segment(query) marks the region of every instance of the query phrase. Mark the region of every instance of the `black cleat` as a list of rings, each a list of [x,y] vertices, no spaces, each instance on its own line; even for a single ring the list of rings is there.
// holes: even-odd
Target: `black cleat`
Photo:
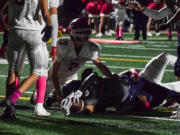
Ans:
[[[4,119],[16,120],[15,112],[14,105],[10,99],[6,99],[0,104],[2,108],[3,107],[5,109],[3,114],[2,114],[1,118]]]
[[[56,91],[55,90],[53,94],[50,98],[49,96],[48,98],[45,105],[48,107],[51,107],[53,104],[54,103],[57,101],[56,95]]]

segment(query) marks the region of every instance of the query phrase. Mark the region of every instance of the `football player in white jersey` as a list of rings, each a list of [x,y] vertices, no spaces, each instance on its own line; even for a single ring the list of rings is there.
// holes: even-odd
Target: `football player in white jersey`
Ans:
[[[36,1],[32,0],[1,0],[1,5],[0,10],[8,3],[8,26],[4,21],[2,17],[0,17],[2,24],[5,29],[9,30],[8,41],[8,48],[7,53],[8,53],[7,57],[9,65],[9,71],[7,81],[7,91],[11,91],[8,96],[0,105],[5,108],[5,110],[2,116],[3,118],[12,119],[16,119],[14,108],[14,105],[19,98],[27,89],[31,87],[36,80],[41,76],[47,76],[48,56],[48,52],[45,43],[50,38],[49,34],[52,30],[52,26],[48,9],[48,4],[47,0]],[[15,85],[16,81],[18,77],[19,65],[19,57],[24,47],[28,51],[27,53],[30,65],[30,74],[19,86]],[[35,107],[39,106],[39,108],[44,109],[42,103],[38,103]],[[42,17],[45,21],[46,25],[43,30]],[[38,93],[37,100],[41,100],[39,96],[39,92]],[[38,11],[41,11],[42,15],[40,15]],[[43,50],[43,53],[40,52]],[[46,113],[46,110],[43,111]]]
[[[51,54],[53,62],[56,56],[56,46],[58,31],[58,18],[57,13],[58,15],[58,10],[59,2],[60,2],[61,6],[63,4],[63,0],[60,1],[58,0],[48,0],[48,8],[50,12],[51,19],[52,25],[52,33],[47,33],[50,34],[52,38],[51,47]],[[36,91],[39,91],[39,98],[36,99],[36,104],[40,103],[44,103],[44,98],[46,87],[46,76],[40,76],[38,80],[36,82]],[[24,49],[24,50],[20,56],[19,59],[20,59],[19,70],[19,77],[24,67],[24,63],[25,59],[26,51],[28,52],[28,50]],[[38,105],[35,109],[35,114],[38,116],[48,116],[51,114],[44,110],[44,108],[40,107],[40,110]],[[43,49],[42,52],[40,53],[43,53]],[[40,99],[42,100],[39,100]]]
[[[54,89],[56,90],[58,103],[60,104],[62,99],[63,99],[63,94],[61,91],[60,85],[61,85],[68,81],[72,80],[76,80],[78,79],[77,74],[82,67],[84,66],[87,61],[93,61],[93,62],[97,67],[106,77],[110,77],[114,76],[108,68],[99,60],[100,54],[100,48],[99,44],[92,42],[88,40],[90,35],[91,31],[90,27],[88,26],[88,22],[86,18],[77,18],[72,21],[69,26],[70,30],[70,34],[69,32],[70,37],[62,38],[59,39],[57,43],[57,57],[52,65],[49,70],[47,82],[46,93],[45,99],[47,98],[50,92]]]

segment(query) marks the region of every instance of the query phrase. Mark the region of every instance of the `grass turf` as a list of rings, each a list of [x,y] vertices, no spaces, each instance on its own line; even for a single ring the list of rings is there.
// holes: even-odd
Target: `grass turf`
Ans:
[[[90,135],[94,134],[99,135],[131,135],[129,134],[138,135],[176,135],[180,134],[180,121],[172,121],[142,118],[128,116],[130,112],[126,113],[119,113],[112,111],[108,111],[102,114],[94,114],[90,116],[74,115],[69,117],[65,117],[59,110],[49,110],[52,115],[47,118],[43,118],[35,117],[33,113],[33,106],[29,107],[21,107],[16,108],[17,117],[17,121],[9,121],[0,119],[0,135],[8,135],[6,134],[15,135],[56,135]],[[148,38],[147,41],[142,41],[138,44],[119,44],[101,43],[102,54],[101,57],[102,62],[110,68],[113,73],[118,73],[131,67],[136,67],[142,70],[147,62],[154,56],[158,55],[161,51],[166,51],[171,54],[176,54],[176,48],[177,40],[174,34],[173,37],[175,38],[171,41],[167,41],[167,35],[163,34],[161,36]],[[0,63],[0,95],[4,97],[5,89],[5,82],[7,74],[8,66],[9,65]],[[134,113],[134,115],[139,115],[154,116],[163,118],[169,116],[169,112],[163,113],[155,110],[162,110],[165,108],[158,108],[154,110],[155,112],[147,113]],[[173,67],[168,67],[164,75],[163,82],[175,81],[175,77],[173,73]],[[92,63],[87,63],[85,67],[80,71],[79,75],[85,68],[89,67],[93,67],[96,72],[100,75],[102,75]],[[25,69],[22,75],[24,77],[28,76],[29,70],[29,65],[25,65]],[[30,105],[29,100],[20,100],[16,103],[23,105]],[[125,34],[123,39],[133,40],[133,35],[129,34]],[[26,92],[22,97],[29,97],[32,95]],[[32,92],[34,89],[34,85],[29,91]],[[102,37],[108,39],[112,39],[112,37]],[[0,41],[2,41],[2,35],[0,35]],[[4,112],[0,108],[0,113]],[[0,101],[4,100],[0,97]],[[92,38],[96,38],[93,35]],[[48,44],[48,48],[50,47]]]

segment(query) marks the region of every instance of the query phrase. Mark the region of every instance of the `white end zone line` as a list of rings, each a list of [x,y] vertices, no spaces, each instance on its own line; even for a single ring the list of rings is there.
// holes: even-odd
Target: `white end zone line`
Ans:
[[[143,116],[129,115],[124,115],[132,118],[138,118],[145,119],[149,119],[160,120],[171,121],[175,121],[179,122],[180,120],[180,119],[175,119],[162,117],[155,117],[147,116]]]

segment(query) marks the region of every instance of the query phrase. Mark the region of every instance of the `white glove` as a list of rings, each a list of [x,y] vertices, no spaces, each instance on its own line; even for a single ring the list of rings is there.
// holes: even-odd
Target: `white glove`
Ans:
[[[79,98],[81,97],[83,93],[79,90],[78,90],[74,93],[73,98],[73,103],[74,103],[78,102],[79,104]]]
[[[60,107],[62,112],[67,116],[71,115],[70,114],[70,108],[72,105],[72,99],[74,95],[74,93],[71,93],[70,95],[61,101],[61,103]]]

